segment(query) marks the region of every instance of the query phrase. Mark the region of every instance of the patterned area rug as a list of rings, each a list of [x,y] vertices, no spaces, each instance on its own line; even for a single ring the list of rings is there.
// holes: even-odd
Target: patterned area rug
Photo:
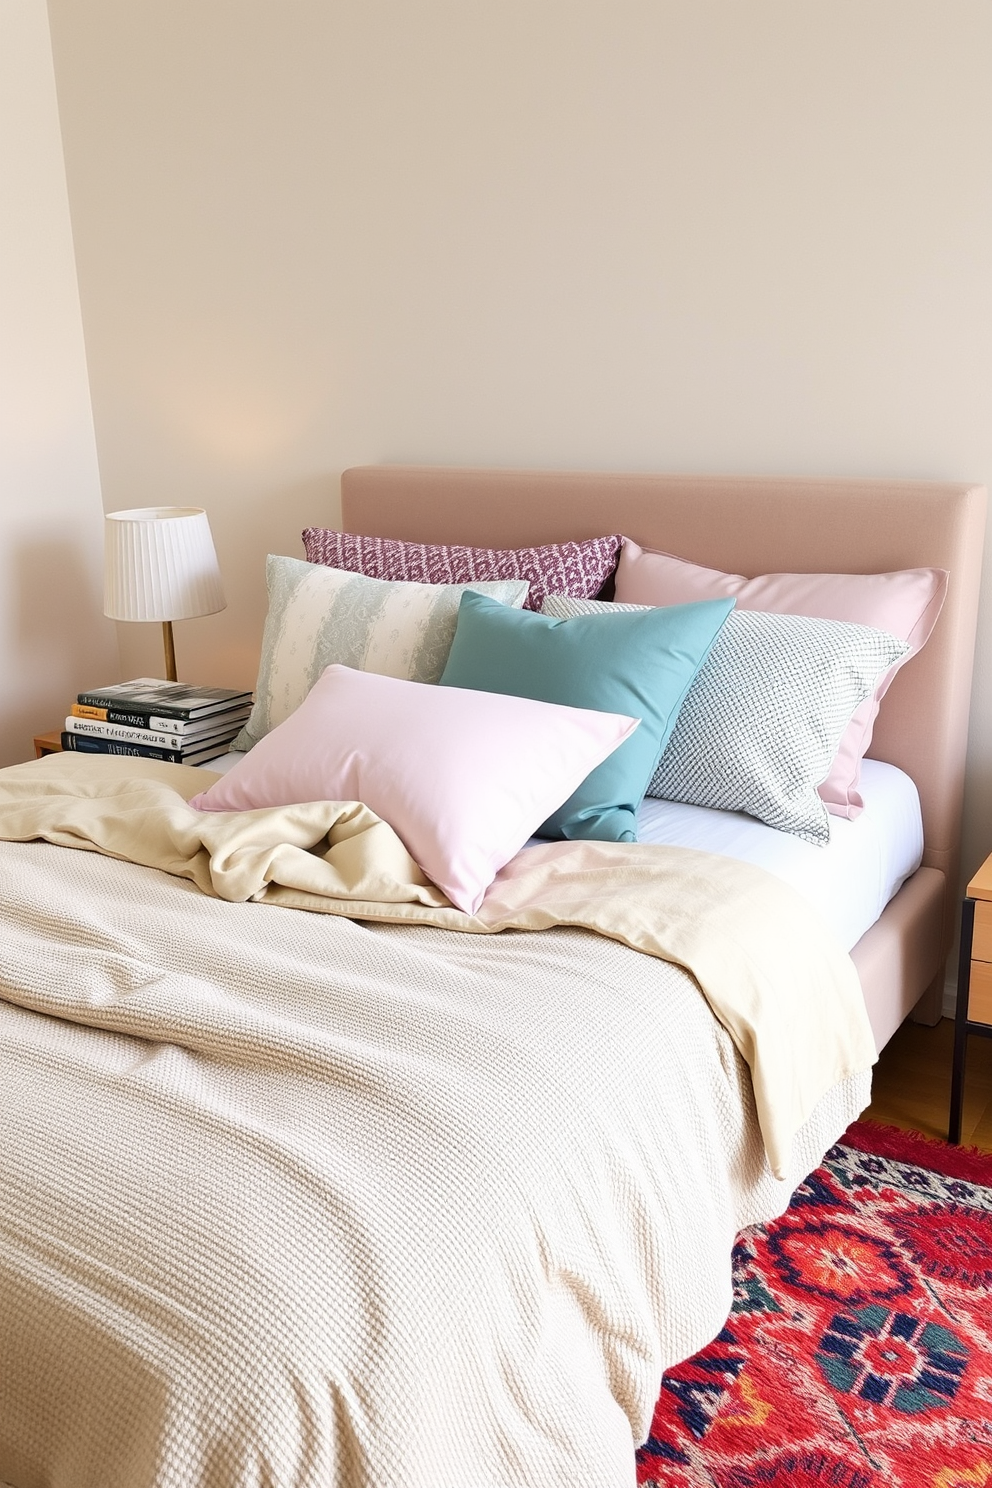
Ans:
[[[870,1123],[857,1123],[797,1192],[787,1213],[774,1223],[745,1232],[735,1250],[735,1302],[728,1323],[714,1343],[666,1375],[648,1441],[638,1454],[637,1482],[645,1488],[981,1488],[992,1488],[992,1158]]]

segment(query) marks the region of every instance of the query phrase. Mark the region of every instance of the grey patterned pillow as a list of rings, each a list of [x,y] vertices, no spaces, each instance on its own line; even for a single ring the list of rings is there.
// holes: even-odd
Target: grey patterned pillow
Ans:
[[[526,580],[507,580],[449,585],[385,581],[281,556],[268,555],[266,569],[269,602],[253,709],[247,723],[230,747],[246,751],[297,709],[327,665],[338,663],[360,670],[427,683],[436,683],[444,668],[453,638],[462,593],[468,588],[519,609],[530,587]]]
[[[827,775],[848,722],[858,705],[872,693],[880,676],[908,650],[906,643],[887,633],[863,625],[735,609],[728,618],[688,692],[673,733],[648,786],[648,795],[685,803],[745,812],[773,827],[822,846],[830,840],[829,817],[816,789]],[[559,618],[649,607],[547,597],[542,611]]]

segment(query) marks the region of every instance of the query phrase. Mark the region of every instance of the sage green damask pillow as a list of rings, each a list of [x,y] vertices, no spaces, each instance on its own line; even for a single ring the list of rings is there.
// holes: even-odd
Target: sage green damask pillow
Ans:
[[[384,581],[283,556],[268,555],[266,569],[269,602],[253,709],[248,721],[230,747],[246,751],[296,710],[326,667],[336,662],[360,670],[425,683],[437,683],[445,666],[455,630],[461,596],[468,589],[516,608],[523,606],[529,586],[526,580],[506,580],[447,585]]]

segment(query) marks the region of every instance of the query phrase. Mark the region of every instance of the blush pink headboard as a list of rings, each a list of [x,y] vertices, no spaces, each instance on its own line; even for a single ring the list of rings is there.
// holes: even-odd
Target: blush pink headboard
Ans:
[[[968,484],[881,480],[610,474],[387,466],[346,469],[342,477],[342,521],[344,530],[411,540],[508,547],[620,532],[645,546],[669,551],[705,565],[750,576],[766,572],[880,572],[920,566],[945,567],[951,574],[944,610],[924,651],[901,670],[882,705],[870,754],[902,767],[916,782],[922,800],[926,848],[924,863],[943,872],[946,881],[945,946],[952,933],[957,882],[965,754],[986,502],[985,488]]]

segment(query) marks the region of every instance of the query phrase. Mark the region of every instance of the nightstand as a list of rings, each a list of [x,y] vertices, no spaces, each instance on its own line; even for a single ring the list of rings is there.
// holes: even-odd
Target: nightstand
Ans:
[[[62,751],[61,731],[54,731],[37,736],[33,740],[36,759],[48,754]]]
[[[981,867],[968,885],[962,908],[959,965],[948,1140],[954,1144],[960,1142],[963,1093],[968,1035],[974,1034],[992,1037],[992,855]]]

